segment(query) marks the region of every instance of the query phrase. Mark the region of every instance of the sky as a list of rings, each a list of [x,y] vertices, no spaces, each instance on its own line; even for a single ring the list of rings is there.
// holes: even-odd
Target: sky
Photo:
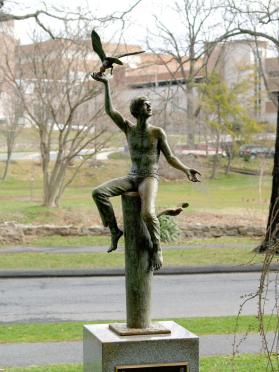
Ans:
[[[154,13],[162,17],[168,17],[165,13],[166,5],[171,4],[170,0],[142,0],[134,9],[127,19],[127,28],[124,35],[126,42],[144,44],[147,32],[147,29],[152,28],[152,24],[154,24]],[[115,12],[122,12],[131,7],[137,0],[118,0],[113,2],[110,0],[71,0],[47,0],[47,6],[49,9],[53,6],[70,10],[79,7],[90,10],[95,15],[102,17]],[[14,14],[21,14],[32,11],[45,8],[45,2],[41,0],[28,0],[24,2],[18,2],[12,6],[12,3],[16,3],[11,0],[11,6]],[[34,21],[30,20],[24,21],[16,22],[15,28],[16,36],[23,44],[30,43],[33,27],[34,29]],[[109,40],[109,38],[118,31],[113,29],[105,31]],[[51,20],[53,26],[55,27],[56,22]],[[120,23],[114,27],[121,28]],[[47,22],[50,22],[49,17]]]
[[[109,0],[30,0],[23,1],[17,0],[6,0],[6,4],[10,5],[11,9],[14,14],[21,14],[38,10],[39,9],[45,9],[47,3],[48,11],[53,7],[69,10],[76,10],[79,6],[86,14],[87,10],[97,17],[104,17],[116,12],[120,13],[126,10],[139,1],[138,5],[126,16],[125,30],[120,42],[140,45],[146,50],[146,37],[151,35],[153,31],[157,33],[155,16],[175,34],[176,40],[181,40],[186,46],[185,33],[185,26],[176,12],[172,11],[175,1],[171,0],[119,0],[115,1]],[[216,38],[215,30],[217,30],[219,36],[224,30],[223,19],[220,12],[215,10],[210,16],[205,27],[204,36],[199,39],[203,42],[205,40],[212,41]],[[34,20],[15,22],[15,29],[16,37],[19,38],[22,44],[31,43],[33,30],[36,25]],[[101,30],[101,37],[103,41],[113,41],[118,42],[121,29],[120,21]],[[58,30],[60,23],[52,18],[41,18],[47,26],[51,21],[51,27]],[[242,4],[251,4],[251,0],[242,0]],[[215,2],[220,0],[206,0],[205,4]],[[42,37],[49,38],[49,36],[44,32]],[[263,4],[269,0],[262,0]],[[93,23],[92,28],[97,27]],[[183,53],[187,54],[186,49]],[[159,39],[155,41],[160,43]]]

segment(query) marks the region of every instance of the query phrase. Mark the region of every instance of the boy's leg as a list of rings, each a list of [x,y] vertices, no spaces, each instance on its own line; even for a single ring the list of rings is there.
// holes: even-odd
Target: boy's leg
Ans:
[[[159,270],[162,266],[163,262],[163,258],[161,249],[160,244],[160,226],[159,221],[156,214],[156,199],[158,188],[158,180],[154,177],[146,177],[140,184],[138,188],[139,193],[141,198],[141,215],[146,225],[150,235],[153,246],[153,253],[151,259],[151,267],[155,270]]]
[[[92,196],[96,204],[102,220],[104,226],[108,226],[111,232],[111,245],[107,252],[110,252],[117,249],[117,245],[119,238],[124,234],[118,227],[113,208],[111,203],[109,200],[110,197],[120,195],[128,191],[134,190],[134,184],[130,177],[122,177],[115,179],[111,180],[95,188],[92,193]]]

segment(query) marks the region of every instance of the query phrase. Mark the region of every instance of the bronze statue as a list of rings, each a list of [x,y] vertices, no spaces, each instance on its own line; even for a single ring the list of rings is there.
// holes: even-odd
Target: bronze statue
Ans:
[[[103,49],[101,41],[99,36],[95,30],[92,30],[91,36],[92,44],[93,49],[100,58],[102,62],[102,65],[100,69],[100,73],[103,74],[106,70],[110,68],[111,69],[111,73],[112,75],[113,65],[115,63],[123,66],[123,62],[119,59],[126,56],[140,54],[146,52],[144,51],[140,51],[127,53],[123,54],[113,57],[107,57]]]
[[[104,226],[108,226],[111,232],[111,245],[107,252],[116,251],[118,240],[124,233],[119,229],[109,197],[120,195],[126,192],[133,191],[138,191],[141,199],[141,215],[146,225],[150,235],[153,247],[153,252],[150,258],[150,265],[151,269],[157,270],[161,268],[163,262],[163,258],[160,243],[160,227],[158,218],[155,211],[155,203],[157,194],[159,178],[158,167],[160,153],[162,152],[169,164],[175,168],[184,172],[189,180],[193,182],[199,182],[198,175],[201,175],[197,170],[189,168],[182,163],[172,152],[167,140],[167,137],[163,129],[154,126],[149,122],[152,115],[152,110],[150,101],[145,97],[139,97],[131,101],[130,108],[131,113],[137,121],[135,124],[126,119],[113,107],[112,102],[108,78],[100,72],[91,74],[94,79],[103,83],[105,87],[105,108],[106,112],[114,122],[125,134],[127,139],[132,165],[128,176],[114,179],[103,184],[94,189],[92,195],[97,206]]]

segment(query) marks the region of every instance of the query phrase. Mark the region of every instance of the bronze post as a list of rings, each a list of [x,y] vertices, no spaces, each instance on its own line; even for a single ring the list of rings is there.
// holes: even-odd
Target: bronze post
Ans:
[[[152,248],[152,245],[149,233],[140,215],[141,209],[141,202],[138,192],[130,192],[122,195],[122,202],[124,226],[125,250],[126,295],[127,327],[139,329],[150,328],[151,324],[151,317],[150,313],[151,307],[151,291],[153,272],[149,270],[149,252]]]

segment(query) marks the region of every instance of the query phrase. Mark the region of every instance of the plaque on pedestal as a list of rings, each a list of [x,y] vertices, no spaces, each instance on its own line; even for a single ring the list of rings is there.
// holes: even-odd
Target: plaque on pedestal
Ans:
[[[188,362],[183,362],[179,363],[174,363],[154,364],[147,364],[139,366],[132,366],[134,365],[126,366],[120,366],[116,367],[116,372],[189,372],[188,366]]]

